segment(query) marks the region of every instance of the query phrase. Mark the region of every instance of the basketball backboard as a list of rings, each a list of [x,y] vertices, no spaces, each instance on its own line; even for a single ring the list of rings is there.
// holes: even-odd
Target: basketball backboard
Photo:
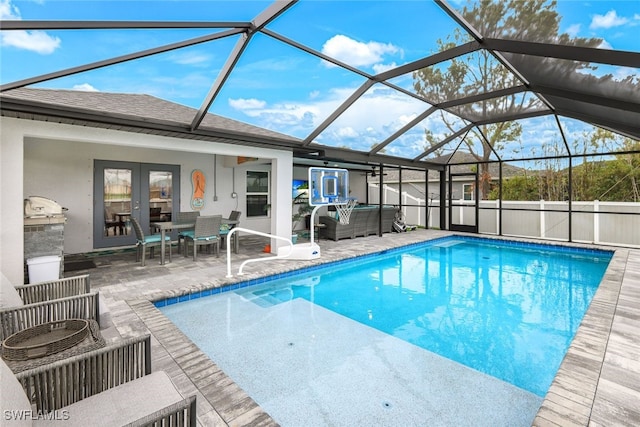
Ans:
[[[320,206],[340,204],[346,203],[349,199],[348,195],[349,189],[348,171],[346,169],[326,168],[321,168],[311,167],[309,170],[309,204],[313,206]]]

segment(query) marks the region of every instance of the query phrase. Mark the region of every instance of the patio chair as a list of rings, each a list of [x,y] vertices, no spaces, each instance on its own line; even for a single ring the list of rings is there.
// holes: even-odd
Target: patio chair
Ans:
[[[220,232],[221,242],[224,248],[225,240],[230,231],[238,225],[239,224],[222,224],[221,227]],[[237,211],[233,210],[230,214],[228,219],[234,221],[239,221],[241,215],[241,211]]]
[[[162,207],[151,207],[149,208],[150,214],[149,213],[150,222],[158,222],[162,220],[161,211]]]
[[[4,361],[0,360],[0,375],[2,379],[0,398],[1,407],[5,410],[2,426],[46,425],[83,426],[132,426],[165,425],[196,426],[196,395],[184,398],[165,371],[151,372],[150,335],[141,337],[129,339],[112,345],[37,368],[14,374]],[[24,416],[31,413],[41,415],[36,422],[32,422],[31,416]]]
[[[177,213],[176,223],[195,223],[197,217],[200,216],[200,211],[182,211]],[[193,230],[181,230],[178,235],[178,253],[181,253],[181,248],[184,244],[185,236],[193,234]]]
[[[185,236],[185,250],[184,257],[188,256],[188,250],[189,242],[191,242],[193,247],[193,260],[196,261],[197,257],[197,247],[204,245],[215,245],[216,249],[216,256],[219,257],[220,241],[220,228],[222,221],[222,215],[215,215],[213,216],[200,216],[196,218],[195,229],[192,236],[188,235]]]
[[[125,224],[122,220],[116,219],[116,215],[114,213],[110,213],[106,207],[104,210],[104,219],[105,229],[108,235],[110,227],[114,229],[113,234],[114,236],[118,234],[122,235],[124,234]]]
[[[141,260],[141,266],[145,266],[146,247],[150,247],[150,258],[154,258],[154,248],[162,245],[162,236],[159,234],[154,234],[146,236],[145,235],[139,222],[135,217],[131,217],[131,222],[133,225],[137,240],[136,244],[137,248],[136,255],[136,261]],[[167,234],[165,237],[165,242],[169,252],[169,260],[171,260],[171,237]]]
[[[68,278],[70,280],[60,279],[62,291],[49,292],[44,290],[47,286],[45,282],[32,285],[22,285],[15,288],[3,275],[0,279],[0,341],[22,330],[45,323],[54,322],[58,320],[77,319],[95,320],[100,326],[100,300],[97,292],[82,293],[88,288],[88,280],[83,284],[83,279]],[[69,295],[61,298],[49,299],[43,299],[47,295],[53,296],[58,295]],[[26,296],[27,305],[22,298],[21,294]],[[80,294],[73,294],[77,290]]]

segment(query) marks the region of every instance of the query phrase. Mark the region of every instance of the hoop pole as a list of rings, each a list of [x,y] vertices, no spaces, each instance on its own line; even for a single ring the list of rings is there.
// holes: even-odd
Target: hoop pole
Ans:
[[[311,214],[310,225],[310,241],[312,245],[314,242],[315,219],[315,216],[317,211],[321,206],[317,205],[319,206],[315,206]]]

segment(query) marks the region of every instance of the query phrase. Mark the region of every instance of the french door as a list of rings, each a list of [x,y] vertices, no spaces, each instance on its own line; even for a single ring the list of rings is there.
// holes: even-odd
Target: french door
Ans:
[[[170,221],[179,208],[180,180],[180,166],[174,165],[142,163],[101,160],[94,160],[94,218],[93,235],[94,249],[136,244],[136,236],[131,223],[132,216],[139,221],[144,232],[150,232],[150,223],[155,222]]]

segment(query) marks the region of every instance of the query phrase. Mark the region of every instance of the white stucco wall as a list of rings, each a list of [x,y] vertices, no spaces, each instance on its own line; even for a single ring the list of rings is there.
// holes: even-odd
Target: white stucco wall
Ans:
[[[203,170],[207,179],[206,203],[202,213],[227,215],[234,209],[244,211],[245,200],[244,195],[246,170],[270,170],[273,163],[272,180],[271,218],[250,219],[243,216],[242,227],[284,236],[290,235],[291,221],[290,189],[292,177],[292,156],[290,152],[182,139],[8,118],[2,116],[0,138],[0,237],[0,269],[14,283],[23,283],[23,199],[31,195],[44,196],[55,200],[68,209],[68,220],[65,229],[65,254],[93,251],[93,159],[181,165],[181,209],[188,210],[191,196],[191,171],[197,168]],[[269,159],[271,164],[253,164],[225,168],[223,156],[242,156]],[[239,196],[236,200],[231,197],[233,173],[235,176],[235,190]],[[280,185],[288,191],[275,191]],[[214,158],[217,159],[214,178]],[[214,186],[217,198],[214,202]]]

